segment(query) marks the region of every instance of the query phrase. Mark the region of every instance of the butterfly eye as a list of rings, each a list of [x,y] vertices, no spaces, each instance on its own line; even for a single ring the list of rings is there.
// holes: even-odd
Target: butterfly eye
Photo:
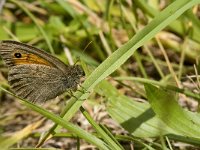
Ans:
[[[17,58],[21,58],[22,57],[21,53],[16,53],[13,55]]]

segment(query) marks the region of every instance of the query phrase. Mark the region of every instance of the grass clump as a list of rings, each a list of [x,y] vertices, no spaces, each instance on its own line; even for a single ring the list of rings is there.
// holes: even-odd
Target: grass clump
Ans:
[[[77,149],[86,147],[104,149],[140,149],[144,148],[151,149],[181,149],[182,143],[187,148],[198,147],[200,143],[198,127],[200,123],[198,103],[200,99],[199,92],[199,41],[198,4],[199,0],[179,0],[169,3],[163,0],[163,3],[140,0],[141,1],[104,1],[100,2],[87,0],[83,1],[64,1],[60,0],[50,1],[21,1],[12,0],[2,3],[0,29],[0,40],[12,39],[31,44],[48,51],[68,64],[79,57],[87,75],[85,80],[71,98],[65,94],[54,100],[38,106],[16,97],[10,91],[5,78],[8,71],[1,62],[1,88],[0,95],[2,106],[2,119],[1,123],[2,139],[0,146],[7,148],[15,148],[40,147],[67,149],[77,147]],[[8,144],[8,140],[13,141]]]

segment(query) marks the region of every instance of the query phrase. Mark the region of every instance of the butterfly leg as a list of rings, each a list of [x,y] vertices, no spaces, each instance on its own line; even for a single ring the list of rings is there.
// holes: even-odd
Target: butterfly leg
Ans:
[[[78,89],[76,90],[84,94],[85,93],[89,93],[91,92],[87,91],[87,89],[80,84],[79,85],[81,89]]]
[[[78,100],[78,99],[83,101],[87,99],[82,99],[78,98],[74,95],[72,91],[74,90],[69,90],[68,92],[71,97],[73,97]],[[76,90],[79,91],[82,93],[84,92],[81,90]]]
[[[78,98],[74,95],[72,91],[74,90],[71,90],[67,91],[67,92],[71,98],[72,97],[73,97],[78,100]]]

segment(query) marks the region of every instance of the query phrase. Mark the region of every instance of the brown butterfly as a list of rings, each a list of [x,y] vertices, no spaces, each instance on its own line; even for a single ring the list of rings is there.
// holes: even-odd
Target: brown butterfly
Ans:
[[[75,89],[80,80],[80,78],[84,76],[84,72],[79,65],[70,66],[66,65],[57,58],[42,50],[29,45],[14,41],[8,41],[0,41],[0,53],[2,58],[6,64],[9,68],[8,77],[9,84],[11,85],[11,88],[16,95],[22,98],[27,99],[33,102],[43,102],[47,100],[52,99],[66,91],[68,89]]]

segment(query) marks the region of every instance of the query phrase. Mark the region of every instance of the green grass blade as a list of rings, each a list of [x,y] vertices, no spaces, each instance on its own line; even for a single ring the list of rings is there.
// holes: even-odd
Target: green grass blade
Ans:
[[[115,79],[120,81],[121,80],[127,80],[135,82],[139,82],[144,84],[145,83],[152,84],[163,88],[167,90],[179,92],[177,93],[181,93],[189,97],[193,98],[193,99],[198,101],[199,103],[200,99],[200,95],[198,93],[194,93],[188,90],[188,89],[181,88],[175,87],[177,86],[171,85],[169,84],[164,82],[164,83],[157,81],[149,79],[146,79],[138,77],[124,77],[120,76],[122,77],[116,77]]]
[[[110,148],[111,146],[113,150],[115,149],[118,150],[123,150],[123,147],[119,147],[119,145],[117,145],[115,141],[111,139],[107,133],[106,135],[106,132],[93,120],[86,110],[82,107],[81,106],[80,110],[85,117],[86,117],[89,122],[100,136],[103,140],[104,138],[104,141],[108,143],[109,146],[110,144]]]

